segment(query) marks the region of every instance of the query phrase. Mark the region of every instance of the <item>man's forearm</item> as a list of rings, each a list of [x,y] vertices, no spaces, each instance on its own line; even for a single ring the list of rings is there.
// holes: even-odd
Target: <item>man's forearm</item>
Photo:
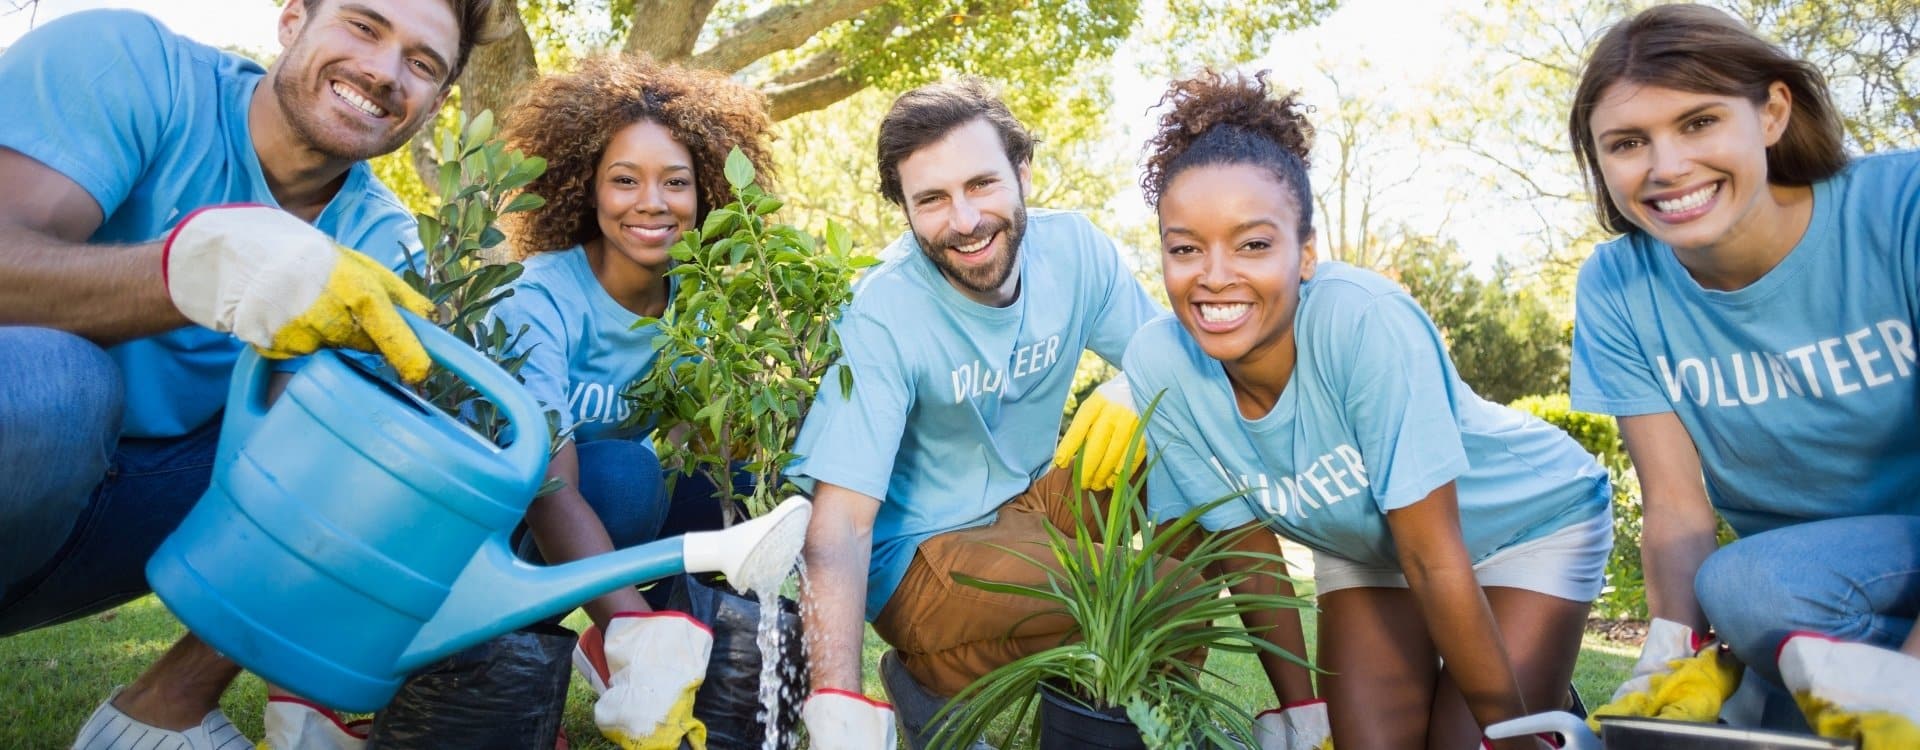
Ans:
[[[0,299],[0,324],[37,326],[69,331],[105,346],[182,327],[190,323],[172,304],[162,274],[162,242],[137,245],[89,245],[59,241],[22,228],[0,228]]]
[[[815,514],[804,552],[808,575],[801,609],[810,649],[812,688],[830,688],[861,692],[861,648],[864,637],[864,606],[871,537]]]

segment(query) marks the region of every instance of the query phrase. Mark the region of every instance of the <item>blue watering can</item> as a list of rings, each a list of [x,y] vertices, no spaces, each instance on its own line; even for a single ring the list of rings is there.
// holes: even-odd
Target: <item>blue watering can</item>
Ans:
[[[147,580],[169,609],[199,638],[260,677],[332,707],[363,713],[385,706],[409,672],[481,641],[565,611],[608,590],[688,572],[722,572],[735,581],[782,579],[798,557],[811,509],[805,499],[791,498],[769,514],[723,531],[692,533],[563,565],[538,567],[516,558],[507,540],[545,477],[549,444],[545,413],[517,381],[480,353],[420,318],[403,313],[430,356],[497,405],[510,424],[511,443],[499,447],[429,404],[350,359],[329,351],[314,355],[270,408],[265,400],[271,367],[250,350],[241,356],[233,375],[210,488],[147,563]]]

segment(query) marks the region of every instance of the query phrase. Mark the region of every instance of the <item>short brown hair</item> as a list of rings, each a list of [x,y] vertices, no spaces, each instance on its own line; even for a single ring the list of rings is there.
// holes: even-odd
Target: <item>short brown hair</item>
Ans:
[[[455,59],[442,86],[450,88],[464,70],[474,47],[494,43],[504,38],[509,27],[495,16],[495,0],[446,0],[456,17],[459,40]],[[302,0],[309,14],[316,11],[323,0]]]
[[[633,123],[647,121],[660,124],[691,154],[698,199],[696,223],[703,223],[709,210],[732,201],[724,170],[731,148],[739,147],[756,168],[756,181],[764,190],[773,188],[769,119],[763,94],[716,71],[658,64],[642,56],[610,55],[587,59],[572,73],[546,75],[531,83],[503,119],[508,146],[546,159],[549,167],[524,190],[548,199],[543,208],[504,217],[518,255],[571,248],[597,236],[593,175],[612,136]]]
[[[997,131],[1009,164],[1016,169],[1031,162],[1035,140],[1013,115],[988,82],[978,77],[966,76],[957,79],[930,84],[907,92],[896,99],[880,126],[877,142],[880,192],[899,207],[905,204],[898,164],[916,151],[944,137],[953,130],[976,120],[984,120]]]
[[[1598,219],[1605,228],[1621,234],[1636,229],[1613,202],[1606,190],[1591,126],[1592,113],[1606,88],[1621,81],[1691,92],[1741,97],[1758,105],[1767,102],[1771,84],[1781,81],[1789,90],[1792,104],[1788,124],[1780,140],[1767,150],[1768,182],[1785,185],[1808,185],[1839,173],[1847,164],[1842,123],[1832,103],[1824,77],[1815,67],[1754,34],[1740,21],[1717,9],[1696,4],[1657,5],[1612,26],[1596,43],[1585,64],[1569,116],[1569,138],[1595,200]]]

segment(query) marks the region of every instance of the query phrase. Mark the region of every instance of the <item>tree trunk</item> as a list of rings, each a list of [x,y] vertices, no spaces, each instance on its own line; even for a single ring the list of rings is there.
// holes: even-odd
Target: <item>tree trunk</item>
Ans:
[[[506,28],[506,38],[490,45],[475,48],[460,81],[462,111],[471,117],[486,109],[493,109],[498,117],[512,101],[520,86],[534,79],[539,73],[531,40],[520,14],[517,0],[500,0],[497,7]]]
[[[644,53],[661,62],[681,62],[690,56],[709,15],[717,0],[639,0],[635,5],[624,50],[627,54]]]

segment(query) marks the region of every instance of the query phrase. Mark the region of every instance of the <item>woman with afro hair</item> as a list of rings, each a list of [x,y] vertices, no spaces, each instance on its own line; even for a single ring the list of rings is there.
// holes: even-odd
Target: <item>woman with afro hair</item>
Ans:
[[[1612,537],[1607,473],[1567,435],[1532,416],[1482,400],[1459,379],[1435,325],[1403,288],[1375,272],[1316,258],[1307,163],[1313,130],[1295,96],[1273,97],[1265,77],[1210,73],[1172,83],[1145,164],[1141,188],[1158,213],[1164,280],[1174,314],[1136,332],[1123,359],[1141,407],[1161,396],[1147,435],[1157,455],[1146,496],[1156,518],[1167,519],[1221,496],[1244,494],[1203,514],[1201,524],[1215,533],[1262,525],[1240,542],[1242,566],[1286,570],[1275,533],[1310,548],[1319,605],[1319,693],[1307,668],[1263,654],[1261,663],[1283,707],[1259,716],[1262,749],[1320,747],[1330,732],[1339,748],[1460,748],[1484,741],[1484,727],[1534,711],[1564,708],[1589,602],[1599,593]],[[1305,650],[1298,612],[1279,609],[1245,623],[1291,653]],[[1253,576],[1247,585],[1268,593],[1293,593],[1269,576]],[[1533,749],[1538,741],[1527,736],[1495,746]]]
[[[547,159],[548,169],[525,189],[548,200],[541,209],[508,216],[508,233],[525,269],[493,314],[519,335],[514,349],[527,357],[520,372],[530,393],[560,415],[560,427],[571,432],[550,462],[548,475],[566,486],[534,500],[525,518],[532,544],[522,543],[523,554],[557,564],[721,524],[716,488],[694,475],[678,477],[671,497],[652,442],[652,420],[631,420],[622,393],[655,364],[657,326],[634,327],[641,318],[661,316],[674,290],[667,275],[670,248],[714,207],[729,202],[724,160],[736,146],[752,161],[763,183],[771,172],[768,145],[770,123],[761,95],[719,73],[658,64],[629,55],[588,59],[572,72],[547,76],[533,82],[504,118],[508,146]],[[601,695],[594,714],[603,732],[623,746],[642,739],[669,748],[685,733],[705,734],[689,714],[692,691],[704,676],[711,637],[704,626],[681,613],[654,613],[634,588],[620,588],[584,605],[595,626],[583,634],[574,662]]]

